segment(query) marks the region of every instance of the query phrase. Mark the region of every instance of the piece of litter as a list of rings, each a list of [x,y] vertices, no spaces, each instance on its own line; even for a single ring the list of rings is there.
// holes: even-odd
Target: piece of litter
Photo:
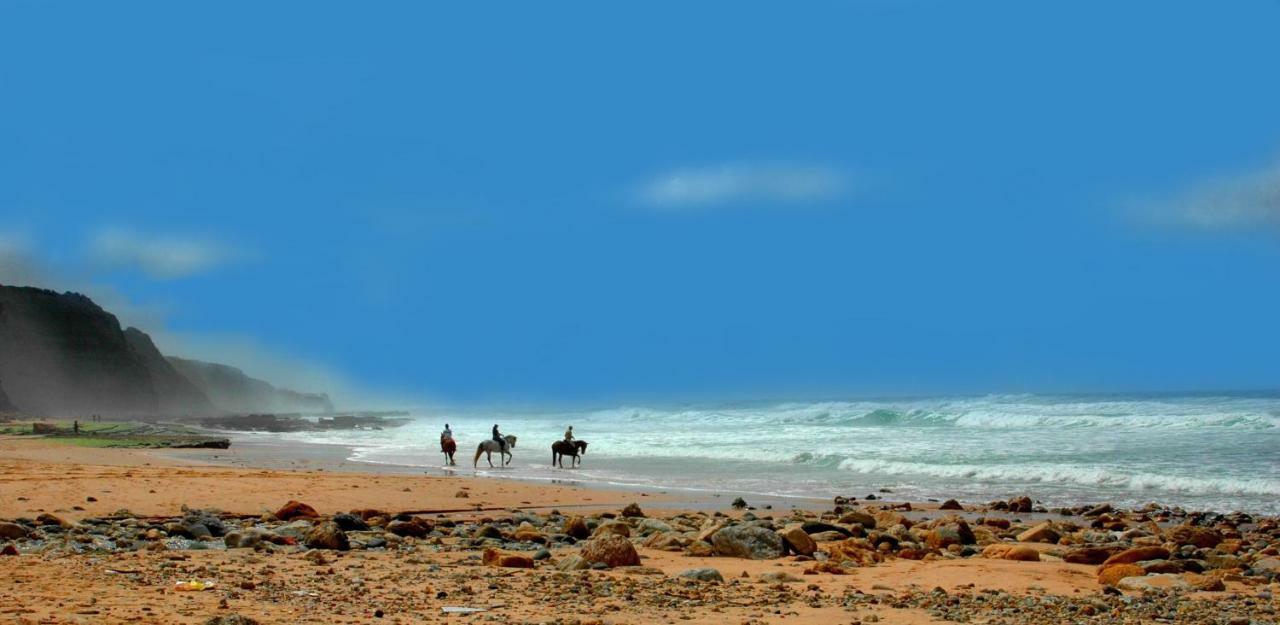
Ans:
[[[467,614],[487,611],[487,608],[454,606],[442,606],[442,612],[448,614]]]

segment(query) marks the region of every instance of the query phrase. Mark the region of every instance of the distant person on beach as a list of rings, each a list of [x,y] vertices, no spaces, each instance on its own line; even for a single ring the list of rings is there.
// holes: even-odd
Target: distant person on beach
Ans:
[[[500,444],[500,450],[505,451],[506,447],[506,442],[500,433],[498,424],[494,424],[492,430],[492,438]]]
[[[80,430],[79,424],[78,420],[74,421],[73,422],[73,432],[78,435]]]
[[[445,427],[440,436],[442,442],[447,439],[452,439],[453,435],[449,425],[446,422]]]
[[[573,430],[573,426],[569,425],[564,435],[564,441],[568,442],[572,442],[574,439]]]

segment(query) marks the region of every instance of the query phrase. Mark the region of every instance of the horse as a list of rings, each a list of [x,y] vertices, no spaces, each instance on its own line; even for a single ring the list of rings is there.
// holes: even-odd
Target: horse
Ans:
[[[585,454],[588,443],[582,440],[576,440],[572,441],[560,440],[552,444],[553,459],[552,463],[553,467],[558,464],[560,468],[563,468],[562,460],[564,456],[569,456],[572,458],[571,467],[576,467],[580,460],[580,454]]]
[[[441,448],[446,460],[446,464],[452,466],[457,465],[454,459],[454,455],[457,449],[456,441],[451,437],[441,438]]]
[[[488,461],[492,469],[491,453],[495,451],[500,451],[503,466],[509,464],[512,454],[506,450],[515,448],[517,438],[515,435],[507,435],[503,437],[507,444],[505,449],[501,449],[498,441],[491,439],[486,439],[479,444],[473,461],[473,468],[478,465],[478,460],[481,454],[485,454]]]

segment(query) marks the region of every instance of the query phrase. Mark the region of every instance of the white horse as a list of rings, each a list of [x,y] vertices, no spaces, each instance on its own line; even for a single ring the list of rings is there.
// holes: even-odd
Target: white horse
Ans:
[[[481,454],[486,454],[486,458],[492,468],[491,452],[500,451],[503,466],[509,465],[512,454],[507,450],[515,448],[517,437],[513,435],[507,435],[503,437],[507,444],[505,449],[501,449],[498,441],[491,439],[486,439],[479,444],[473,462],[473,468],[478,465],[478,460]]]

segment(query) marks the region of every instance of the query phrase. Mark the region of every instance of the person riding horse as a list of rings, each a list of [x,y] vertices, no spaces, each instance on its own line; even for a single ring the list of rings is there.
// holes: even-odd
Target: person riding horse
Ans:
[[[452,465],[456,464],[453,456],[457,448],[456,442],[453,437],[453,433],[447,423],[440,435],[441,450],[445,455],[447,464]]]
[[[500,446],[500,450],[506,452],[506,441],[500,433],[498,424],[494,424],[492,430],[492,439],[497,442]]]
[[[574,439],[573,430],[573,426],[569,425],[564,435],[564,441],[568,442],[572,442]]]

